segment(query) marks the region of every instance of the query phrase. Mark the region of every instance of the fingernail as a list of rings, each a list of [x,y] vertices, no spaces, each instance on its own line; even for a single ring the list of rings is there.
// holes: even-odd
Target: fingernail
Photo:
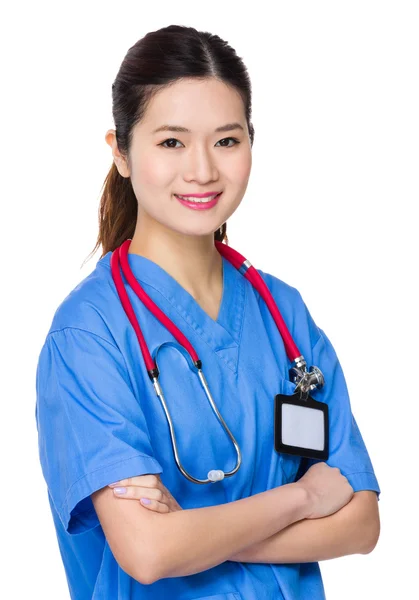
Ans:
[[[141,498],[140,500],[142,503],[147,505],[151,503],[151,500],[146,498]]]
[[[127,490],[127,488],[125,487],[115,487],[114,490],[115,493],[118,494],[125,494]]]

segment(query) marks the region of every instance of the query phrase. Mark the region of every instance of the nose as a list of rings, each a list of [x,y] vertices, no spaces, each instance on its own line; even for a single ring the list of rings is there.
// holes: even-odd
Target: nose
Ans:
[[[219,175],[219,169],[216,160],[211,151],[202,146],[198,148],[196,147],[190,149],[190,151],[185,158],[185,162],[184,179],[187,181],[195,181],[203,185],[207,185],[209,182],[217,180]]]

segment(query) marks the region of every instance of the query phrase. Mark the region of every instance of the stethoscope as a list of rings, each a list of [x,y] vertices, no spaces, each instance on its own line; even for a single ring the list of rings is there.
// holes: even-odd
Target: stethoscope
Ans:
[[[148,296],[133,274],[128,261],[128,250],[132,239],[128,239],[114,250],[111,256],[111,273],[122,305],[136,333],[148,374],[163,408],[169,425],[172,445],[176,463],[180,471],[189,481],[199,484],[214,483],[235,474],[240,467],[242,460],[241,452],[238,444],[217,408],[202,370],[202,363],[192,345],[184,335]],[[218,469],[209,470],[207,479],[198,479],[192,476],[185,470],[180,461],[173,424],[162,389],[158,380],[160,372],[156,361],[152,359],[124,285],[120,271],[120,265],[128,283],[138,297],[150,311],[170,332],[189,354],[206,395],[215,414],[230,438],[236,450],[237,460],[235,468],[228,472]],[[287,355],[293,366],[289,369],[290,380],[296,384],[295,390],[304,400],[312,389],[322,387],[324,383],[324,377],[320,370],[313,366],[307,372],[307,364],[294,341],[266,284],[256,268],[236,250],[219,241],[214,241],[215,245],[220,254],[226,258],[254,287],[266,303],[282,337]]]

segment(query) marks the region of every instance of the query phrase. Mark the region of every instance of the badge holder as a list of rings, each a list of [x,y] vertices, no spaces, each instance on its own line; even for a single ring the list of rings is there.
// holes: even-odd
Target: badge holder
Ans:
[[[327,460],[329,455],[329,427],[328,404],[314,400],[311,396],[296,391],[293,395],[276,394],[274,408],[274,444],[276,452],[300,456],[314,459]]]

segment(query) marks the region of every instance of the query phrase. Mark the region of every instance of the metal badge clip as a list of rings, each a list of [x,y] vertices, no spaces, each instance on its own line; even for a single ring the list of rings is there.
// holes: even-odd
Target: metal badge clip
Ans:
[[[289,375],[291,382],[296,383],[295,393],[298,393],[301,399],[306,400],[309,396],[311,390],[315,389],[319,389],[323,387],[325,382],[324,377],[320,369],[315,366],[311,366],[309,371],[307,371],[305,360],[299,362],[299,366],[292,367],[289,371]]]

